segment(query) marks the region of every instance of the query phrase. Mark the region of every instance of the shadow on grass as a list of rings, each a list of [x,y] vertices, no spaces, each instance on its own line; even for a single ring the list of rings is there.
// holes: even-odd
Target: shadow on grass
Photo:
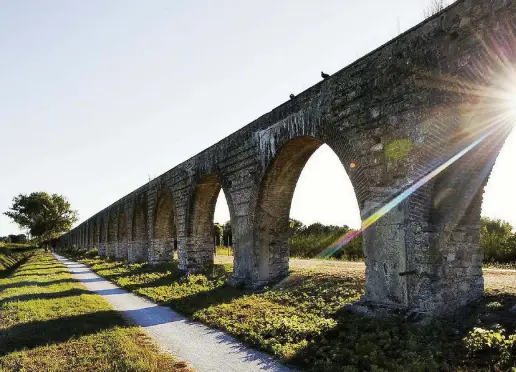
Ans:
[[[230,302],[251,292],[239,289],[224,284],[220,285],[216,287],[178,298],[161,301],[145,294],[142,290],[172,285],[176,283],[180,283],[185,286],[189,286],[189,282],[183,271],[179,270],[176,262],[163,263],[154,265],[147,263],[136,266],[121,263],[116,265],[116,267],[123,266],[128,270],[120,273],[103,274],[102,277],[113,282],[128,291],[135,292],[139,295],[162,305],[167,306],[186,315],[190,315],[200,310],[217,305]],[[216,281],[220,280],[224,282],[230,275],[226,270],[223,265],[214,265],[207,276],[209,281]],[[129,279],[132,277],[140,278],[146,274],[163,275],[151,281],[140,283],[130,283],[122,285],[118,284],[120,279]],[[118,290],[107,290],[104,293],[96,292],[105,295],[122,293]],[[97,269],[96,273],[102,273],[102,269]],[[107,270],[111,270],[114,266],[110,266]],[[105,279],[95,279],[96,281]]]
[[[48,286],[57,285],[67,283],[76,283],[76,280],[72,279],[59,279],[57,280],[53,280],[45,282],[31,281],[23,281],[2,285],[0,285],[0,292],[7,289],[13,288],[17,288],[29,286],[47,287]]]
[[[400,317],[395,316],[382,319],[366,317],[354,314],[342,309],[335,314],[336,326],[331,329],[308,340],[308,346],[298,351],[290,361],[294,364],[310,371],[339,371],[347,368],[355,370],[419,370],[423,371],[438,370],[469,370],[473,371],[496,370],[505,370],[503,366],[511,365],[516,359],[509,360],[496,345],[496,341],[487,339],[473,341],[478,349],[482,342],[486,342],[483,348],[473,353],[467,349],[465,339],[476,327],[497,331],[502,327],[505,331],[504,335],[512,335],[516,330],[516,318],[510,309],[516,302],[516,296],[511,294],[487,295],[481,300],[447,317],[433,320],[425,326],[409,323]],[[495,310],[488,305],[495,302],[502,305]],[[499,369],[491,369],[496,364]]]
[[[158,302],[161,304],[172,308],[186,315],[191,315],[196,312],[210,307],[226,303],[229,303],[252,292],[244,290],[237,289],[228,285],[224,285],[210,290],[204,291],[189,295],[176,299],[172,299]]]
[[[58,270],[50,272],[47,273],[43,272],[39,272],[31,274],[26,274],[17,272],[9,277],[13,278],[30,277],[49,275],[56,275],[67,274],[71,273],[69,271],[61,270]]]
[[[51,320],[30,322],[13,326],[4,330],[0,334],[0,356],[8,354],[14,351],[62,342],[84,335],[92,334],[115,327],[123,327],[127,326],[124,320],[117,312],[112,310],[59,318]]]
[[[61,265],[50,265],[48,266],[43,267],[37,266],[31,266],[30,268],[26,268],[19,270],[19,272],[28,273],[33,272],[37,272],[55,269],[63,269],[63,266]]]
[[[13,265],[5,269],[0,271],[0,278],[4,278],[8,277],[22,265],[27,262],[27,261],[32,255],[33,254],[28,254],[20,260]]]
[[[180,280],[184,277],[184,273],[180,272],[172,272],[168,274],[151,281],[143,283],[128,284],[123,287],[132,291],[143,288],[149,288],[167,285],[174,283]],[[121,278],[126,278],[140,274],[145,273],[155,273],[151,270],[142,272],[138,270],[138,271],[128,273],[119,275],[109,275],[105,278],[112,280],[117,280]]]
[[[50,299],[56,299],[74,296],[79,296],[85,294],[93,294],[90,291],[82,289],[75,288],[69,290],[57,292],[43,293],[36,293],[26,294],[8,297],[0,299],[0,304],[4,304],[12,302],[23,301]]]

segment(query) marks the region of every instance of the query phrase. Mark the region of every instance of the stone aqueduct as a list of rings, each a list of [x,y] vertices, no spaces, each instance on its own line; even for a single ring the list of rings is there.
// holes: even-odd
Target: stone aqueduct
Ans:
[[[366,291],[361,301],[365,305],[391,307],[430,314],[441,314],[461,306],[483,295],[482,257],[479,245],[479,222],[483,190],[497,155],[510,131],[505,94],[510,88],[511,75],[510,61],[516,61],[516,0],[462,0],[305,91],[207,149],[115,202],[60,238],[61,246],[98,247],[100,254],[125,260],[158,262],[171,260],[176,244],[180,268],[186,271],[201,271],[214,261],[212,231],[215,203],[221,187],[226,195],[233,229],[235,255],[232,282],[256,287],[286,276],[289,266],[287,237],[290,205],[298,177],[308,159],[321,144],[327,144],[339,157],[353,185],[363,221],[379,212],[382,216],[363,232],[366,261]]]

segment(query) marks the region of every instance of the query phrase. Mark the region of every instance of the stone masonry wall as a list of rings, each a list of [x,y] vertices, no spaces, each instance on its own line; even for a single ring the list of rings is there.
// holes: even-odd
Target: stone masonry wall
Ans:
[[[232,282],[256,287],[288,275],[288,221],[290,205],[298,177],[309,157],[324,142],[338,155],[353,185],[363,221],[369,227],[363,232],[366,261],[366,291],[360,303],[369,308],[386,307],[431,314],[448,312],[478,298],[483,292],[479,238],[479,221],[483,190],[499,150],[512,127],[502,120],[504,109],[498,93],[506,90],[507,72],[516,63],[516,2],[507,0],[462,0],[310,88],[207,149],[122,198],[70,232],[71,241],[82,247],[89,246],[85,227],[99,221],[99,252],[110,257],[156,262],[171,260],[176,241],[180,269],[187,271],[201,271],[213,262],[213,244],[210,233],[218,190],[223,189],[229,205],[234,239],[234,269]]]

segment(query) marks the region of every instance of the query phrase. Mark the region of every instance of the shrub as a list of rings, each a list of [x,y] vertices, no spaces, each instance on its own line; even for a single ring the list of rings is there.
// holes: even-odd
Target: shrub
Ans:
[[[512,233],[513,227],[508,222],[497,219],[491,219],[484,216],[481,220],[481,230],[480,245],[484,255],[484,262],[493,262],[504,263],[516,261],[516,235]]]
[[[345,226],[324,225],[320,223],[315,223],[311,225],[299,227],[294,230],[289,240],[290,256],[304,258],[312,258],[322,253],[323,251],[352,230]],[[350,241],[345,245],[329,255],[331,257],[348,260],[360,260],[364,258],[362,246],[362,238],[359,236]]]
[[[491,330],[475,327],[463,340],[468,352],[468,356],[475,359],[483,364],[487,366],[494,366],[500,368],[507,367],[516,363],[516,335],[505,336],[505,329],[499,329]]]
[[[96,248],[94,248],[89,250],[84,253],[84,257],[90,258],[94,258],[98,256],[98,249]]]

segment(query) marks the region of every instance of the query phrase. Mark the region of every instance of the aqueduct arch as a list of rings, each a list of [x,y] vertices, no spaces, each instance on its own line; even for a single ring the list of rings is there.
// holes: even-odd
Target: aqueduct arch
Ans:
[[[132,241],[129,259],[130,262],[139,262],[148,260],[149,256],[149,246],[147,226],[147,219],[146,214],[147,208],[143,201],[136,202],[135,208],[133,213],[132,232]]]
[[[162,257],[171,258],[170,221],[173,210],[179,249],[180,269],[195,271],[211,263],[207,223],[213,221],[212,206],[215,202],[220,182],[214,176],[198,177],[213,174],[224,175],[223,188],[230,208],[235,248],[233,281],[255,286],[286,274],[283,230],[291,193],[300,171],[277,152],[287,143],[286,151],[301,164],[323,142],[328,144],[339,157],[354,187],[363,222],[363,239],[366,256],[366,291],[361,303],[367,309],[385,307],[432,314],[448,312],[478,298],[483,292],[478,232],[482,191],[500,148],[513,125],[515,109],[507,108],[507,95],[516,93],[516,2],[501,0],[459,0],[448,8],[291,99],[207,149],[126,196],[102,212],[107,224],[107,253],[112,256],[118,240],[118,221],[112,221],[111,214],[122,205],[133,205],[141,193],[150,194],[147,218],[149,235],[154,237],[151,260],[157,247]],[[82,244],[86,238],[87,222],[72,232]],[[150,198],[164,184],[170,195]]]
[[[92,248],[99,248],[99,237],[98,233],[97,220],[94,220],[93,223],[93,235],[92,244]]]
[[[185,252],[181,252],[180,261],[186,262],[186,266],[187,270],[196,271],[211,267],[214,261],[215,246],[213,229],[215,208],[219,194],[222,189],[221,182],[218,175],[210,173],[198,177],[191,189],[188,207],[188,215],[186,227],[186,234],[188,241]],[[231,214],[231,208],[227,197],[228,206]]]
[[[291,204],[298,179],[307,162],[312,155],[324,142],[311,136],[304,135],[295,137],[295,133],[293,138],[287,140],[277,151],[273,159],[267,167],[265,171],[259,187],[254,216],[255,254],[258,264],[257,271],[258,277],[255,283],[259,285],[285,277],[288,273],[289,248],[288,246],[289,220]]]
[[[127,223],[127,216],[125,210],[121,209],[118,216],[118,224],[116,258],[126,260],[128,259],[129,247],[129,233]]]
[[[106,220],[102,217],[100,218],[99,231],[99,255],[102,256],[106,256],[107,254],[107,235]]]
[[[107,244],[106,255],[109,257],[116,257],[116,252],[118,243],[117,242],[117,219],[115,214],[110,214],[108,218],[107,231]]]
[[[174,209],[172,196],[168,187],[164,185],[158,192],[154,216],[153,231],[152,253],[151,260],[153,262],[161,262],[172,261],[173,259],[174,246],[177,245],[177,239]]]

